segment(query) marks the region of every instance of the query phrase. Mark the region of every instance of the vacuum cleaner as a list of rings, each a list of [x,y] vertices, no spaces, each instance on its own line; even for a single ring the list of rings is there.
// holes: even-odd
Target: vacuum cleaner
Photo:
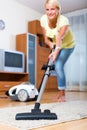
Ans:
[[[45,71],[44,75],[41,82],[40,87],[39,93],[35,104],[34,109],[31,110],[31,112],[24,113],[20,113],[16,114],[15,119],[18,120],[38,120],[42,119],[47,120],[56,120],[57,119],[57,115],[55,113],[51,113],[49,109],[47,109],[42,112],[41,111],[40,107],[40,103],[43,93],[44,92],[48,77],[49,77],[51,70],[54,70],[54,66],[52,60],[52,58],[50,58],[47,64],[48,65],[43,65],[42,69],[46,70]],[[55,48],[55,46],[54,46],[51,52],[53,52]]]

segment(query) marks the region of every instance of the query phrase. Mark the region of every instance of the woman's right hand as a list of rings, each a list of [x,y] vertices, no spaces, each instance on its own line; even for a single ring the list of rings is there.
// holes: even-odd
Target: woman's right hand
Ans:
[[[55,47],[53,46],[57,44],[53,42],[50,42],[49,46],[51,50]]]
[[[53,45],[53,44],[54,43],[50,42],[49,46],[52,51]]]
[[[48,59],[52,58],[52,60],[54,63],[59,53],[59,50],[56,50],[50,54],[48,58],[50,58]]]

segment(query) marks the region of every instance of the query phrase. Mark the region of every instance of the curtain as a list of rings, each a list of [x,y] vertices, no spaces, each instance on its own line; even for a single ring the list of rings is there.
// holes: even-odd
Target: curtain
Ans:
[[[71,26],[71,28],[73,32],[75,39],[76,45],[74,51],[67,62],[65,66],[66,81],[67,85],[67,89],[72,90],[77,90],[77,89],[81,91],[87,90],[87,9],[82,10],[78,11],[68,14],[65,15],[68,17],[68,18],[70,22]]]

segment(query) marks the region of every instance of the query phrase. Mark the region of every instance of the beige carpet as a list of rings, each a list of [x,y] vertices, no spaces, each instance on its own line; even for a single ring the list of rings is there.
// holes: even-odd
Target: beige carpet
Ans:
[[[58,118],[57,120],[15,120],[15,115],[18,113],[31,112],[31,109],[35,108],[34,107],[34,105],[24,106],[15,107],[1,108],[0,111],[0,123],[7,124],[14,127],[19,128],[19,130],[29,130],[35,128],[46,126],[59,123],[66,122],[74,120],[77,120],[83,118],[87,118],[87,101],[69,101],[71,102],[57,103],[41,104],[41,107],[40,107],[43,113],[43,110],[48,109],[57,114]]]

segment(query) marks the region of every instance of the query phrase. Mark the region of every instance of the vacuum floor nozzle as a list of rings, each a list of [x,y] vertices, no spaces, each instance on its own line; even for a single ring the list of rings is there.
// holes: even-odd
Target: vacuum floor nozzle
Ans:
[[[43,76],[39,90],[40,90],[39,93],[36,103],[34,109],[32,109],[30,113],[20,113],[16,114],[16,115],[15,119],[18,120],[38,120],[42,119],[47,120],[56,120],[57,119],[57,115],[55,113],[51,113],[50,110],[46,109],[46,110],[43,111],[45,112],[41,112],[41,109],[39,109],[40,105],[40,103],[43,93],[44,92],[47,81],[48,78],[50,74],[50,70],[54,70],[54,68],[52,58],[50,58],[49,62],[48,60],[48,65],[43,68],[46,69],[45,72],[44,76]],[[54,45],[54,48],[51,50],[54,51],[55,47]]]
[[[31,113],[20,113],[16,114],[16,118],[15,116],[16,120],[38,120],[42,119],[47,120],[56,120],[57,119],[57,115],[55,113],[51,113],[50,110],[46,109],[48,110],[44,110],[44,112],[41,112],[41,109],[32,109]]]

